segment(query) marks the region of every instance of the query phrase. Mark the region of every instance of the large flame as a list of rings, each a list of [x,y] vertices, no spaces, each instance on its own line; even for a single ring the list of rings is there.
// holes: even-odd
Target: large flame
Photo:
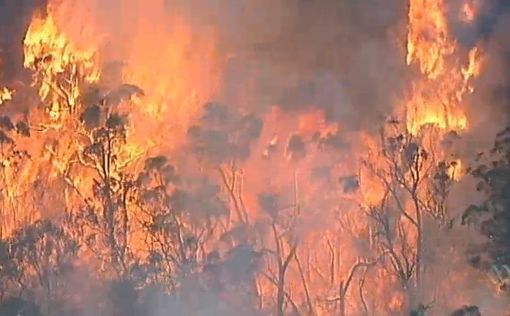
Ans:
[[[479,47],[474,47],[469,51],[467,61],[463,63],[466,58],[459,58],[460,49],[455,40],[451,38],[445,10],[445,4],[443,0],[411,0],[409,14],[409,33],[407,45],[407,63],[411,65],[418,64],[421,74],[416,81],[412,82],[409,95],[404,105],[407,116],[408,129],[415,135],[423,125],[435,125],[444,130],[455,130],[460,131],[466,129],[468,125],[468,119],[464,102],[468,94],[472,93],[471,80],[479,74],[481,61],[481,53]]]
[[[0,106],[8,101],[12,100],[13,94],[14,94],[14,90],[9,89],[5,87],[1,88],[0,89]]]
[[[447,63],[447,58],[455,52],[455,44],[450,40],[448,32],[448,26],[444,10],[445,5],[443,0],[411,0],[409,6],[409,30],[407,44],[407,65],[416,62],[420,67],[421,72],[431,79],[435,79],[446,71]]]
[[[470,23],[473,22],[476,17],[477,13],[477,7],[478,1],[472,0],[467,0],[467,1],[463,3],[461,11],[459,15],[460,20],[466,23]]]
[[[84,83],[92,83],[98,81],[100,74],[96,58],[96,48],[76,48],[59,28],[50,12],[46,18],[36,16],[31,23],[24,41],[25,53],[25,67],[34,70],[34,82],[38,87],[39,94],[42,100],[51,104],[49,110],[50,117],[54,120],[59,120],[65,110],[74,110],[78,106],[79,98],[83,92],[80,87]]]
[[[243,161],[228,161],[212,168],[205,163],[192,173],[217,176],[224,187],[221,192],[240,215],[207,227],[201,234],[217,238],[200,249],[201,255],[225,246],[229,229],[251,224],[257,229],[260,222],[273,229],[260,229],[260,246],[272,255],[255,280],[261,307],[273,304],[279,290],[272,279],[284,264],[274,259],[274,252],[289,259],[284,294],[296,301],[296,308],[307,305],[309,314],[330,315],[339,298],[328,300],[329,296],[344,295],[343,308],[354,315],[363,313],[361,299],[341,291],[351,276],[361,284],[366,281],[371,293],[359,294],[373,297],[381,309],[393,315],[401,313],[409,304],[397,276],[386,268],[374,268],[386,255],[374,242],[378,234],[367,214],[393,194],[396,199],[406,185],[398,182],[394,188],[384,182],[392,170],[400,177],[410,177],[396,164],[405,162],[404,148],[398,148],[394,161],[390,161],[380,138],[395,138],[404,142],[412,138],[420,139],[424,150],[432,157],[424,162],[424,170],[436,170],[439,163],[449,181],[459,181],[463,175],[461,159],[450,157],[439,141],[449,132],[461,132],[469,128],[469,112],[466,106],[474,89],[473,81],[481,72],[483,52],[480,46],[465,50],[456,42],[449,28],[446,6],[448,0],[410,0],[406,60],[411,79],[389,116],[398,116],[399,135],[377,134],[343,131],[341,124],[328,121],[320,105],[313,110],[289,114],[275,105],[262,117],[261,142],[250,147],[250,156]],[[184,17],[165,12],[165,0],[149,0],[139,6],[151,19],[133,19],[124,52],[112,52],[108,46],[108,35],[79,24],[95,20],[89,15],[97,1],[51,1],[46,15],[34,15],[24,41],[25,67],[33,72],[33,85],[48,117],[34,106],[29,115],[33,135],[27,139],[17,135],[1,153],[16,153],[14,144],[27,149],[34,155],[18,166],[3,158],[1,167],[8,171],[2,180],[8,189],[1,216],[10,213],[15,217],[2,227],[2,234],[22,224],[18,217],[23,214],[25,223],[44,215],[46,208],[31,202],[37,199],[33,183],[39,183],[38,191],[56,191],[49,204],[77,212],[85,205],[100,208],[102,202],[93,202],[98,186],[93,164],[80,155],[92,141],[92,133],[84,128],[79,116],[85,105],[85,92],[91,87],[112,84],[106,80],[106,60],[112,56],[123,60],[121,80],[144,91],[116,105],[118,111],[129,116],[125,142],[114,155],[118,163],[108,176],[122,178],[128,187],[145,180],[128,178],[144,169],[144,159],[153,154],[171,153],[178,157],[185,143],[187,130],[200,116],[204,103],[218,96],[225,62],[218,46],[216,30],[210,26],[198,28]],[[147,229],[140,222],[151,217],[148,210],[132,204],[127,193],[123,201],[129,210],[125,225],[131,229],[128,244],[137,263],[144,263],[152,249],[147,247]],[[400,215],[390,214],[391,225],[397,222],[399,238],[395,245],[403,250],[403,257],[419,254],[421,224]],[[286,227],[260,206],[260,193],[281,194],[282,205],[275,212],[290,214],[292,227]],[[466,1],[459,15],[466,24],[475,20],[477,8],[472,1]],[[413,197],[427,199],[434,187],[420,182]],[[401,212],[412,215],[419,206],[403,198]],[[3,87],[0,91],[0,105],[13,99],[13,91]],[[181,229],[189,233],[192,229],[185,219]],[[150,183],[162,191],[160,178]],[[110,161],[102,161],[102,168]]]

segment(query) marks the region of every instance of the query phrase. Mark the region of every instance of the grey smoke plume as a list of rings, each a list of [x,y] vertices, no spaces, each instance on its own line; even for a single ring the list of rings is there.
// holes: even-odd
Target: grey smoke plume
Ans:
[[[0,83],[4,81],[10,81],[23,70],[23,47],[22,45],[24,36],[29,24],[33,13],[38,10],[43,10],[46,5],[46,0],[0,0]]]
[[[342,122],[348,128],[367,128],[381,114],[390,110],[394,99],[405,76],[404,57],[396,39],[403,34],[401,24],[405,20],[406,10],[405,0],[375,1],[338,1],[334,0],[312,1],[299,0],[255,1],[210,0],[204,1],[166,0],[164,8],[170,16],[180,16],[193,26],[194,37],[199,38],[209,33],[201,31],[213,26],[219,38],[217,45],[221,59],[228,59],[221,85],[223,88],[215,100],[227,104],[244,104],[251,112],[264,113],[270,105],[280,105],[285,111],[298,112],[312,107],[324,109],[328,120]],[[118,58],[133,45],[130,28],[142,19],[151,19],[155,2],[125,1],[95,1],[94,5],[98,23],[109,39],[105,46],[112,56]],[[191,56],[200,56],[201,51],[190,51]],[[169,18],[168,30],[174,26]]]
[[[340,123],[347,130],[372,130],[382,115],[389,114],[406,80],[412,76],[407,69],[401,44],[405,41],[407,4],[406,0],[360,0],[166,0],[164,9],[169,16],[180,16],[192,25],[194,37],[199,38],[209,33],[201,32],[211,26],[218,32],[218,56],[210,58],[228,59],[218,94],[204,109],[204,115],[187,131],[193,152],[211,162],[219,164],[232,159],[243,161],[256,154],[251,147],[259,138],[263,127],[259,117],[267,112],[273,104],[292,116],[317,108],[323,109],[327,120]],[[510,42],[507,32],[510,25],[509,5],[506,0],[493,1],[485,0],[480,16],[472,26],[462,26],[452,15],[451,20],[457,39],[467,49],[481,41],[488,60],[484,73],[477,83],[477,92],[470,101],[475,120],[472,135],[465,135],[467,147],[479,148],[491,139],[493,130],[507,119],[510,94],[509,60]],[[132,40],[132,27],[141,19],[151,20],[155,2],[138,0],[72,0],[77,3],[94,2],[97,25],[109,36],[103,49],[110,62],[123,61],[128,50],[138,44]],[[3,72],[9,77],[21,70],[21,42],[31,14],[43,1],[0,0],[0,42],[12,67]],[[192,275],[185,283],[191,290],[190,304],[162,294],[162,306],[154,308],[156,315],[166,315],[170,309],[175,314],[187,315],[194,312],[210,315],[251,315],[254,311],[241,312],[222,306],[217,292],[203,292]],[[172,202],[179,207],[200,215],[211,210],[218,214],[225,214],[226,204],[216,199],[220,188],[202,178],[202,182],[190,180],[184,187],[194,192],[182,190],[172,196]],[[241,282],[247,271],[238,268],[252,264],[251,249],[237,248],[238,252],[227,253],[224,262],[211,264],[225,279]],[[294,133],[283,146],[293,160],[302,161],[309,157],[312,147],[305,138]],[[276,214],[279,207],[276,194],[270,192],[260,196],[258,202],[267,212]],[[356,191],[360,185],[358,178],[349,173],[338,180],[346,193]],[[322,146],[350,151],[340,135],[330,135],[322,140]],[[316,169],[316,179],[329,177],[331,167],[325,163]],[[190,55],[201,56],[201,51],[189,51]],[[159,74],[156,68],[155,75],[171,76],[179,74]],[[170,18],[165,27],[174,27]],[[452,1],[450,6],[458,5],[460,1]],[[98,120],[93,114],[89,121]]]

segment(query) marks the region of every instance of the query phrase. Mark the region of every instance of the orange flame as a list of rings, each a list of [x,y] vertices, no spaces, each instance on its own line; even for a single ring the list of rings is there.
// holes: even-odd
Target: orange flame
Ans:
[[[450,37],[443,0],[428,1],[424,0],[412,0],[410,4],[409,18],[410,22],[407,52],[407,61],[409,65],[415,64],[419,65],[422,78],[412,83],[410,92],[404,106],[407,116],[408,130],[415,135],[425,125],[434,125],[444,130],[465,130],[468,125],[468,119],[463,104],[467,95],[473,92],[471,80],[477,77],[480,71],[481,63],[481,53],[478,47],[471,49],[468,54],[468,61],[466,66],[462,66],[461,62],[456,57],[459,52],[458,44]]]
[[[49,114],[54,121],[59,121],[66,107],[75,108],[82,92],[79,87],[82,82],[93,83],[99,80],[100,72],[97,64],[95,48],[80,49],[74,46],[60,30],[51,14],[44,18],[38,16],[34,17],[24,40],[25,67],[34,71],[34,83],[37,87],[41,100],[46,100],[50,103]],[[65,76],[64,80],[59,80],[59,76]]]
[[[9,89],[5,87],[4,88],[0,88],[0,105],[1,105],[11,100],[12,100],[13,96],[15,91]]]
[[[447,21],[445,16],[443,0],[411,0],[409,7],[409,29],[407,47],[407,64],[418,63],[421,71],[427,78],[434,79],[445,72],[448,57],[454,53],[455,49],[455,45],[449,38]]]
[[[327,121],[323,110],[312,110],[305,114],[291,115],[274,108],[272,113],[266,113],[261,138],[269,143],[258,143],[247,161],[230,164],[226,181],[231,194],[249,211],[248,221],[264,221],[266,213],[257,214],[258,204],[257,193],[269,191],[283,191],[286,210],[291,209],[301,217],[296,222],[300,243],[294,259],[291,255],[285,285],[293,297],[305,296],[304,283],[318,297],[337,291],[338,285],[345,281],[351,263],[371,251],[377,252],[371,240],[375,234],[359,206],[364,208],[379,204],[387,193],[379,178],[357,165],[363,149],[368,148],[367,158],[383,176],[389,165],[381,153],[381,145],[372,134],[356,133],[351,149],[326,152],[324,144],[338,134],[340,127]],[[169,20],[163,13],[164,1],[149,0],[148,10],[153,19],[137,20],[131,34],[132,44],[125,57],[127,65],[122,74],[124,81],[139,86],[146,94],[119,105],[122,110],[128,108],[131,121],[127,140],[117,158],[123,162],[134,162],[125,169],[136,169],[153,145],[158,152],[178,148],[185,140],[186,130],[200,113],[204,102],[213,99],[219,91],[223,65],[217,48],[215,31],[206,27],[197,39],[195,27],[184,18],[172,16]],[[25,190],[30,193],[30,183],[38,177],[48,182],[61,180],[70,169],[78,175],[73,179],[64,179],[70,185],[89,195],[92,179],[83,168],[71,169],[70,162],[84,143],[77,139],[82,131],[62,120],[66,108],[80,106],[84,85],[102,83],[102,48],[97,42],[87,43],[80,32],[67,32],[66,18],[72,24],[72,2],[51,2],[48,17],[34,17],[25,39],[25,66],[34,72],[34,83],[42,103],[49,106],[50,119],[62,128],[46,131],[30,139],[32,151],[41,153],[22,172],[12,169],[10,177],[18,176],[12,192]],[[461,131],[469,127],[469,117],[465,105],[468,95],[474,91],[473,80],[481,73],[482,51],[477,46],[464,54],[449,32],[445,9],[446,0],[410,0],[406,63],[409,67],[416,66],[417,72],[395,112],[405,112],[403,126],[412,136],[420,135],[426,125],[434,125],[440,136],[450,130]],[[396,314],[408,306],[404,295],[400,290],[388,291],[390,285],[399,283],[384,271],[377,271],[369,281],[372,290],[385,299],[385,308]],[[285,153],[289,139],[295,135],[302,139],[306,157],[289,161]],[[353,186],[359,186],[359,193],[352,194],[338,189],[338,174],[355,177]],[[259,295],[273,302],[275,286],[262,277],[257,283],[261,287]],[[411,253],[417,252],[416,232],[408,222],[402,229],[407,230]],[[461,180],[462,161],[458,159],[447,172],[452,180]],[[290,232],[281,235],[279,250],[289,250],[293,241]],[[363,311],[349,295],[346,304],[350,314]],[[432,151],[439,147],[436,134],[425,135]],[[13,91],[4,88],[0,93],[0,104],[12,98]],[[130,237],[133,244],[143,239],[144,232],[140,230]],[[468,21],[475,18],[474,7],[467,4]],[[72,203],[70,190],[65,187],[65,203]],[[322,311],[318,306],[315,315],[328,315],[327,307]],[[404,202],[402,208],[413,209],[408,200]],[[14,202],[21,194],[17,193],[8,197]],[[439,160],[447,156],[445,152],[438,151]],[[296,261],[306,257],[307,261],[302,265]],[[141,212],[135,206],[130,212]],[[228,229],[219,224],[216,229]],[[141,242],[135,249],[144,248]],[[96,33],[91,38],[101,38]]]
[[[476,17],[477,12],[476,11],[475,2],[472,0],[467,0],[462,6],[462,7],[461,11],[459,15],[460,20],[466,23],[470,23],[473,22]]]

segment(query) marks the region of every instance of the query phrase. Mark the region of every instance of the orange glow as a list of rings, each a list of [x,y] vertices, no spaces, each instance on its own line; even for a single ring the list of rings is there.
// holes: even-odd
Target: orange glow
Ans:
[[[464,175],[465,175],[463,170],[462,161],[459,159],[456,160],[452,162],[450,168],[448,169],[448,173],[449,177],[455,181],[457,181],[461,180]]]
[[[434,125],[444,130],[453,130],[462,131],[468,127],[468,119],[463,104],[467,95],[473,92],[471,80],[477,77],[480,71],[482,56],[480,49],[476,47],[469,51],[467,64],[463,65],[457,56],[459,49],[457,43],[450,37],[443,0],[428,1],[424,0],[412,0],[410,4],[409,18],[410,22],[407,51],[407,61],[409,65],[418,64],[421,72],[421,77],[411,84],[410,91],[404,105],[407,118],[408,131],[416,135],[423,125]]]
[[[409,29],[407,43],[407,64],[417,63],[422,73],[429,79],[435,79],[446,71],[447,58],[455,52],[455,45],[449,38],[447,22],[444,10],[444,0],[411,0],[409,7]]]
[[[318,132],[321,136],[325,136],[329,133],[335,133],[338,131],[338,127],[336,124],[327,122],[324,116],[324,111],[320,110],[316,110],[299,116],[298,129],[300,132],[300,134],[308,136],[308,137],[313,136],[314,133]]]
[[[4,88],[0,88],[0,106],[8,101],[12,100],[13,96],[15,91],[9,89],[5,87]]]
[[[214,34],[209,35],[207,41],[195,42],[191,27],[183,19],[175,18],[170,30],[154,21],[141,19],[133,35],[134,46],[128,58],[129,65],[125,73],[125,80],[143,88],[147,96],[144,100],[144,111],[158,120],[163,120],[170,111],[176,123],[185,127],[199,111],[201,106],[212,96],[216,87],[210,83],[217,82],[214,77],[208,77],[216,66],[211,61],[214,57]],[[158,69],[158,75],[154,76],[154,69]],[[164,21],[162,18],[155,21]]]
[[[439,143],[450,130],[460,133],[470,128],[469,97],[475,90],[475,80],[482,73],[484,55],[481,46],[463,50],[450,33],[446,9],[448,0],[410,0],[405,58],[400,61],[410,78],[396,94],[393,108],[385,115],[398,117],[375,132],[346,129],[341,123],[327,120],[324,104],[310,104],[288,111],[277,105],[257,103],[248,97],[229,107],[236,119],[252,112],[262,121],[259,138],[248,146],[249,154],[229,155],[217,162],[202,161],[190,151],[189,127],[198,124],[205,102],[224,99],[222,82],[229,55],[214,24],[197,26],[195,21],[169,10],[166,0],[127,0],[145,13],[129,19],[128,29],[122,51],[113,51],[116,46],[108,27],[95,25],[95,5],[101,1],[49,0],[48,16],[33,16],[24,41],[25,67],[32,72],[32,85],[39,103],[28,110],[31,137],[20,136],[13,127],[7,135],[13,139],[2,149],[0,184],[7,188],[0,198],[3,237],[25,223],[63,211],[80,214],[86,206],[98,213],[107,209],[103,192],[113,187],[116,194],[126,188],[130,192],[114,200],[126,210],[127,250],[131,261],[150,271],[147,254],[155,250],[147,243],[152,226],[146,227],[156,212],[165,212],[182,221],[167,229],[178,230],[179,245],[196,242],[193,229],[204,230],[195,235],[206,240],[200,249],[185,249],[176,256],[191,256],[184,260],[197,278],[211,251],[230,249],[246,241],[266,251],[254,281],[261,309],[272,309],[278,289],[274,281],[282,264],[279,260],[296,248],[294,256],[290,256],[285,278],[285,293],[305,315],[363,315],[363,304],[381,315],[398,315],[409,308],[410,296],[407,291],[417,277],[416,272],[394,273],[398,255],[387,257],[379,238],[383,234],[371,216],[387,215],[388,244],[403,252],[404,267],[419,253],[421,223],[415,218],[436,206],[430,195],[436,188],[432,180],[440,162],[449,161],[442,174],[448,183],[460,181],[464,175],[462,160],[454,158]],[[142,90],[108,108],[100,90],[92,104],[129,117],[122,140],[115,144],[98,125],[85,126],[81,115],[88,104],[85,97],[92,87],[113,91],[121,82]],[[202,190],[225,202],[226,214],[191,225],[192,211],[174,209],[174,190],[194,184],[195,178],[210,178],[219,186]],[[145,158],[164,154],[179,173],[179,180],[166,185],[163,175],[145,175]],[[84,152],[94,141],[98,131],[107,136],[109,148],[115,147],[108,158],[93,160]],[[356,264],[381,259],[356,271],[345,299],[345,313],[338,313],[338,292]],[[466,1],[460,13],[469,22],[476,18],[477,9],[473,1]],[[267,211],[259,200],[262,193],[279,197],[276,209]],[[153,205],[145,201],[140,183],[145,182],[155,191],[145,195],[149,201],[156,193],[164,196]],[[236,131],[241,122],[228,130],[225,141],[251,139]],[[11,156],[19,148],[28,150],[32,156],[16,164]],[[107,63],[121,61],[123,69],[113,76],[107,71]],[[12,99],[14,91],[3,87],[0,91],[0,105]],[[223,147],[223,126],[213,126],[211,133]],[[87,264],[98,264],[95,254],[85,253],[81,259]],[[413,190],[405,185],[418,174],[423,177]],[[168,273],[175,273],[181,266],[171,262]],[[413,173],[417,156],[423,168]],[[410,280],[407,285],[398,278],[407,273]],[[406,155],[413,145],[418,146],[409,159]],[[393,152],[385,142],[396,140]],[[102,188],[98,182],[115,179]],[[249,126],[248,135],[259,127]],[[287,312],[292,308],[286,299]]]
[[[481,53],[479,47],[475,47],[470,50],[468,55],[469,61],[467,66],[463,67],[462,71],[464,82],[464,84],[468,84],[469,80],[472,78],[476,77],[480,74],[481,68]],[[470,91],[472,92],[471,88]]]
[[[468,23],[472,22],[476,17],[476,11],[475,4],[474,0],[468,0],[462,5],[462,9],[459,15],[462,22]]]
[[[75,110],[81,93],[81,84],[97,82],[99,80],[100,72],[97,64],[95,47],[80,49],[74,46],[60,30],[51,14],[44,18],[35,16],[24,39],[25,67],[34,71],[34,83],[37,87],[41,100],[47,101],[50,105],[48,110],[50,118],[55,121],[59,121],[66,110]],[[66,80],[59,79],[63,75]]]

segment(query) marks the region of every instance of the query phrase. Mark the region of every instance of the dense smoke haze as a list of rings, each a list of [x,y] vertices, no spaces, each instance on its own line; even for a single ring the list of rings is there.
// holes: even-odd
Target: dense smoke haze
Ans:
[[[506,316],[510,311],[510,201],[510,105],[510,3],[501,0],[0,0],[0,316],[93,316],[237,315],[256,316],[319,315]]]
[[[188,47],[191,58],[214,59],[214,64],[223,66],[218,70],[223,74],[214,97],[217,101],[244,106],[260,113],[267,111],[269,105],[279,104],[284,110],[292,112],[306,110],[314,106],[324,108],[328,120],[340,121],[353,128],[370,125],[370,121],[389,110],[405,75],[403,67],[403,52],[394,36],[404,36],[401,26],[406,13],[404,1],[390,1],[382,5],[376,1],[359,3],[336,1],[238,1],[156,1],[148,6],[124,1],[120,4],[98,2],[98,12],[107,12],[100,19],[117,43],[112,43],[111,49],[117,50],[124,45],[138,45],[137,39],[130,36],[130,25],[144,19],[154,20],[170,32],[176,26],[172,20],[176,16],[191,24],[194,41],[201,43],[211,36],[215,38],[214,56],[198,47]],[[114,12],[118,12],[118,21],[130,20],[129,24],[117,22]]]
[[[328,120],[343,122],[346,128],[368,128],[382,116],[388,114],[405,88],[405,82],[413,78],[413,72],[405,63],[405,44],[408,2],[404,0],[349,2],[351,1],[237,1],[154,1],[147,4],[136,1],[73,1],[64,1],[66,18],[74,20],[70,26],[78,32],[88,29],[100,39],[107,62],[138,62],[135,46],[146,45],[161,49],[166,44],[161,38],[148,36],[147,41],[141,40],[141,32],[163,30],[169,34],[177,27],[177,19],[190,24],[192,35],[186,48],[187,57],[194,60],[201,59],[210,67],[202,76],[213,78],[212,72],[221,72],[218,86],[211,97],[216,101],[245,106],[261,113],[267,112],[268,105],[278,105],[286,111],[298,111],[313,107],[324,108]],[[457,0],[446,3],[453,34],[466,50],[482,40],[490,64],[480,80],[482,99],[472,107],[488,109],[496,119],[506,110],[497,105],[505,94],[505,55],[508,48],[504,34],[508,19],[508,4],[504,1],[477,1],[480,7],[477,19],[469,25],[461,24],[457,12],[464,1]],[[4,50],[17,50],[8,54],[9,62],[20,70],[21,43],[32,13],[44,7],[44,1],[13,1],[3,0],[2,39]],[[209,37],[215,38],[213,51],[200,51]],[[87,41],[87,37],[78,35],[77,40]],[[137,32],[136,25],[148,27]],[[145,25],[146,20],[153,23],[149,27]],[[173,76],[162,73],[162,77]]]
[[[10,80],[22,70],[23,58],[23,50],[22,45],[23,39],[33,14],[34,10],[44,9],[46,1],[18,1],[2,0],[0,3],[1,12],[0,10],[0,48],[2,72],[1,81]]]

